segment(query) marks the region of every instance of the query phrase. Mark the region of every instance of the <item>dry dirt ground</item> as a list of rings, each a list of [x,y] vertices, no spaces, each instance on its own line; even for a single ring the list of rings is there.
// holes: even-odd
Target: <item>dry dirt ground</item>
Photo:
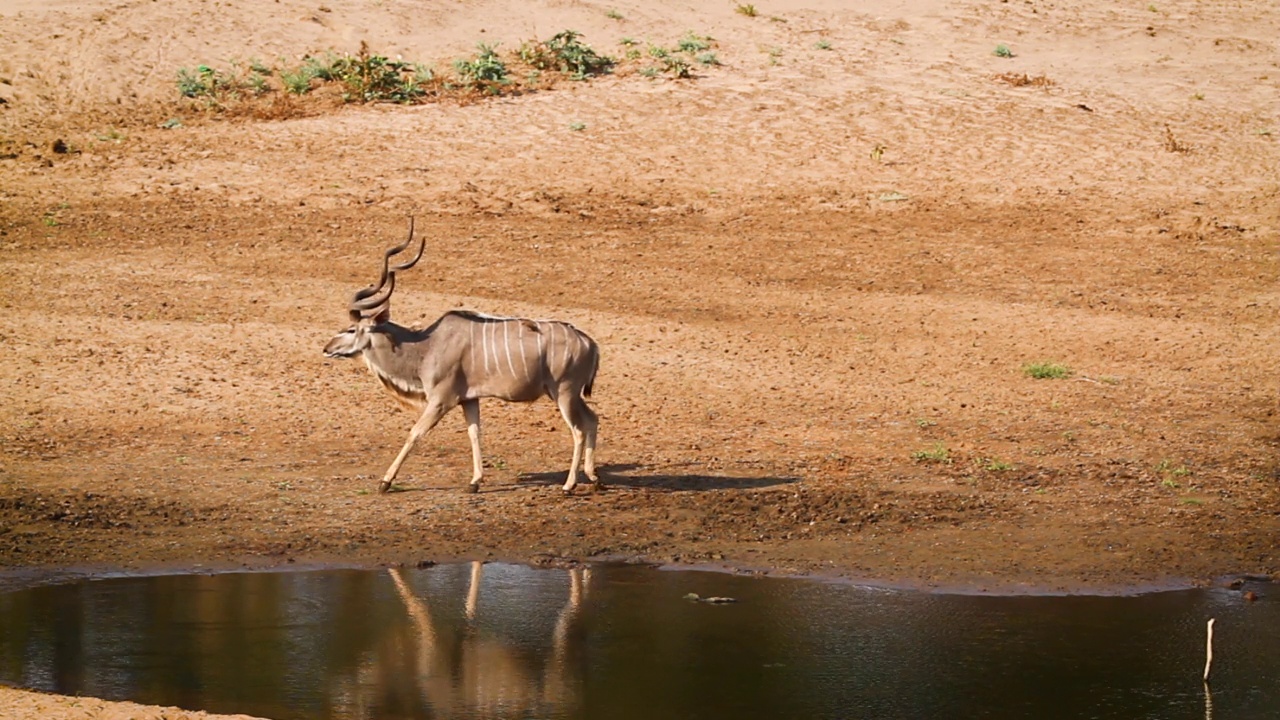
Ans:
[[[1280,7],[1273,2],[897,0],[858,10],[836,0],[757,2],[754,18],[726,3],[458,0],[423,7],[405,0],[86,2],[0,1],[0,344],[0,556],[11,587],[35,570],[172,569],[486,558],[551,563],[610,558],[831,575],[913,586],[1045,591],[1147,587],[1280,572],[1280,288]],[[595,390],[608,492],[561,496],[571,440],[552,405],[484,404],[487,481],[480,495],[462,494],[471,462],[461,413],[448,416],[409,459],[398,494],[371,492],[413,423],[356,361],[325,360],[319,350],[343,326],[349,294],[376,278],[379,250],[401,239],[410,213],[429,239],[427,258],[400,278],[393,314],[401,322],[427,322],[447,308],[569,319],[598,340],[604,357]],[[689,32],[712,37],[719,65],[695,64],[692,79],[646,78],[632,65],[603,78],[500,98],[404,105],[289,102],[279,91],[250,108],[210,110],[177,94],[177,68],[370,49],[444,68],[485,40],[506,51],[571,27],[599,51],[622,56],[621,37],[669,45]],[[0,714],[44,718],[49,697],[1,693]],[[1069,365],[1072,378],[1036,380],[1023,373],[1035,361]]]

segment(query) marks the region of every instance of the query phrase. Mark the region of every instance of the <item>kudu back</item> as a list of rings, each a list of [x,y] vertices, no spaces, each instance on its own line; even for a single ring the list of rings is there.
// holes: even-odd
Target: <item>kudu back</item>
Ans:
[[[397,274],[413,267],[424,254],[425,238],[412,259],[392,266],[391,259],[411,247],[415,228],[411,217],[407,241],[384,252],[379,284],[356,291],[347,309],[353,324],[330,340],[324,349],[326,357],[362,357],[373,375],[403,404],[421,413],[401,451],[385,473],[378,491],[387,492],[415,443],[457,405],[464,407],[473,459],[473,475],[466,491],[477,492],[483,475],[480,445],[480,399],[497,398],[512,402],[532,402],[546,395],[557,404],[573,436],[573,456],[563,491],[571,494],[578,481],[579,464],[594,487],[600,486],[594,463],[598,418],[587,404],[599,364],[599,347],[591,338],[567,322],[499,317],[464,310],[448,311],[425,329],[406,327],[390,321],[390,300],[396,285]]]

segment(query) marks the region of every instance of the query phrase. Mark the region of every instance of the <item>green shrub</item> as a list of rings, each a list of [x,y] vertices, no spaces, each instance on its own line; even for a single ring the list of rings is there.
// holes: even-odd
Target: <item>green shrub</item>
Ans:
[[[484,43],[478,43],[476,55],[469,59],[458,59],[454,61],[454,68],[465,86],[479,88],[494,94],[498,93],[503,85],[509,84],[508,71],[506,65],[499,56],[495,47]]]

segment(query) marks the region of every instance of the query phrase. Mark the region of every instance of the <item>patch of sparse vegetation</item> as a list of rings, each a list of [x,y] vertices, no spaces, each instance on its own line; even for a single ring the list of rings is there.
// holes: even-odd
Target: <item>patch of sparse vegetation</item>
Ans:
[[[606,17],[615,20],[623,20],[624,16],[616,9],[611,9],[606,12]]]
[[[737,4],[735,8],[736,13],[749,17],[758,17],[758,12],[756,8],[753,4]]]
[[[316,77],[308,66],[304,65],[297,68],[281,70],[279,76],[285,91],[290,94],[299,95],[305,94],[311,90],[312,80]]]
[[[1170,482],[1170,478],[1185,477],[1191,474],[1190,470],[1184,463],[1177,463],[1168,459],[1162,459],[1155,468],[1156,472],[1166,478],[1166,484]]]
[[[707,67],[722,65],[716,53],[709,51],[713,47],[714,39],[709,36],[701,36],[689,31],[685,36],[679,39],[674,47],[666,47],[650,43],[647,48],[647,55],[653,62],[637,70],[642,76],[652,79],[664,74],[676,79],[692,77],[692,68],[694,62]],[[636,59],[631,52],[628,52],[628,59]]]
[[[832,45],[830,41],[825,39],[822,39],[814,43],[814,49],[827,51],[832,49]]]
[[[692,69],[690,63],[683,58],[671,55],[669,55],[661,59],[663,72],[675,78],[682,79],[691,77],[692,73]]]
[[[585,123],[576,121],[571,123],[570,123],[568,127],[570,131],[576,132],[580,132],[586,129]]]
[[[387,102],[408,103],[413,102],[425,94],[426,90],[420,81],[420,68],[411,63],[390,59],[381,55],[370,53],[367,45],[362,43],[359,54],[354,56],[348,55],[337,58],[326,73],[347,87],[344,100],[363,102]]]
[[[1014,54],[1008,46],[1004,44],[998,44],[995,48],[993,52],[994,55],[1001,58],[1013,58]]]
[[[477,43],[477,53],[470,58],[460,58],[454,61],[453,66],[464,86],[481,90],[490,94],[499,94],[503,86],[509,84],[508,71],[506,64],[497,53],[496,46],[483,43]]]
[[[273,67],[255,59],[247,63],[231,60],[225,70],[207,65],[178,69],[175,80],[179,96],[198,101],[210,109],[293,114],[306,107],[302,97],[338,98],[340,90],[343,102],[382,102],[417,103],[443,98],[509,94],[550,88],[561,78],[584,80],[612,72],[622,61],[594,51],[577,31],[565,30],[546,40],[524,42],[517,51],[501,51],[494,45],[479,43],[473,55],[455,60],[440,74],[432,67],[374,53],[364,44],[356,55],[327,52],[311,55],[293,63],[280,59]],[[621,44],[627,47],[626,58],[642,77],[689,78],[695,63],[708,67],[720,65],[710,37],[688,33],[670,46],[648,45],[648,61],[637,40],[623,37]],[[287,102],[272,101],[270,108],[253,102],[256,98],[273,97]]]
[[[533,67],[543,70],[556,70],[579,80],[609,72],[616,63],[612,58],[598,54],[592,48],[581,41],[581,34],[571,30],[565,30],[555,35],[545,42],[529,42],[522,45],[519,54],[522,60]]]
[[[941,443],[937,443],[927,449],[914,451],[910,457],[918,462],[926,462],[944,464],[952,464],[952,459],[948,449]]]
[[[678,51],[692,54],[710,49],[712,39],[708,36],[699,36],[691,32],[689,32],[677,42],[677,48]]]
[[[1030,363],[1023,366],[1023,373],[1029,377],[1036,379],[1064,379],[1070,377],[1074,372],[1067,366],[1062,364],[1049,362],[1039,362],[1035,363]]]
[[[982,468],[988,471],[995,472],[1003,472],[1012,470],[1014,466],[1012,464],[997,458],[987,458],[980,462]]]

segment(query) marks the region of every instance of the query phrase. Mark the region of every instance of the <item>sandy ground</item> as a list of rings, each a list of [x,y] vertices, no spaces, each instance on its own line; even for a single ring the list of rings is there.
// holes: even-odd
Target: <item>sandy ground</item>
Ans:
[[[0,2],[0,345],[0,560],[11,588],[35,571],[392,563],[472,557],[549,563],[608,558],[832,575],[893,584],[1015,591],[1156,587],[1280,573],[1280,353],[1280,149],[1280,9],[1271,2],[891,2],[863,12],[840,2],[762,2],[753,18],[724,3],[461,0],[423,8],[411,2],[26,2]],[[319,348],[345,325],[349,293],[376,279],[378,251],[400,239],[410,213],[429,239],[427,259],[399,280],[394,318],[424,324],[450,307],[571,320],[601,343],[603,360],[595,390],[608,492],[562,497],[570,438],[552,405],[484,405],[487,478],[480,495],[462,494],[471,463],[460,412],[423,440],[403,471],[404,493],[371,492],[414,420],[380,391],[360,362],[323,359]],[[697,66],[691,80],[648,79],[625,66],[612,76],[510,97],[412,106],[264,103],[248,112],[212,112],[177,96],[177,68],[360,48],[446,67],[482,40],[509,50],[569,27],[600,51],[622,55],[621,37],[668,45],[689,32],[713,37],[720,66]],[[0,689],[4,717],[196,717],[173,709],[139,710]],[[1072,378],[1036,381],[1022,371],[1034,361],[1068,364]]]

